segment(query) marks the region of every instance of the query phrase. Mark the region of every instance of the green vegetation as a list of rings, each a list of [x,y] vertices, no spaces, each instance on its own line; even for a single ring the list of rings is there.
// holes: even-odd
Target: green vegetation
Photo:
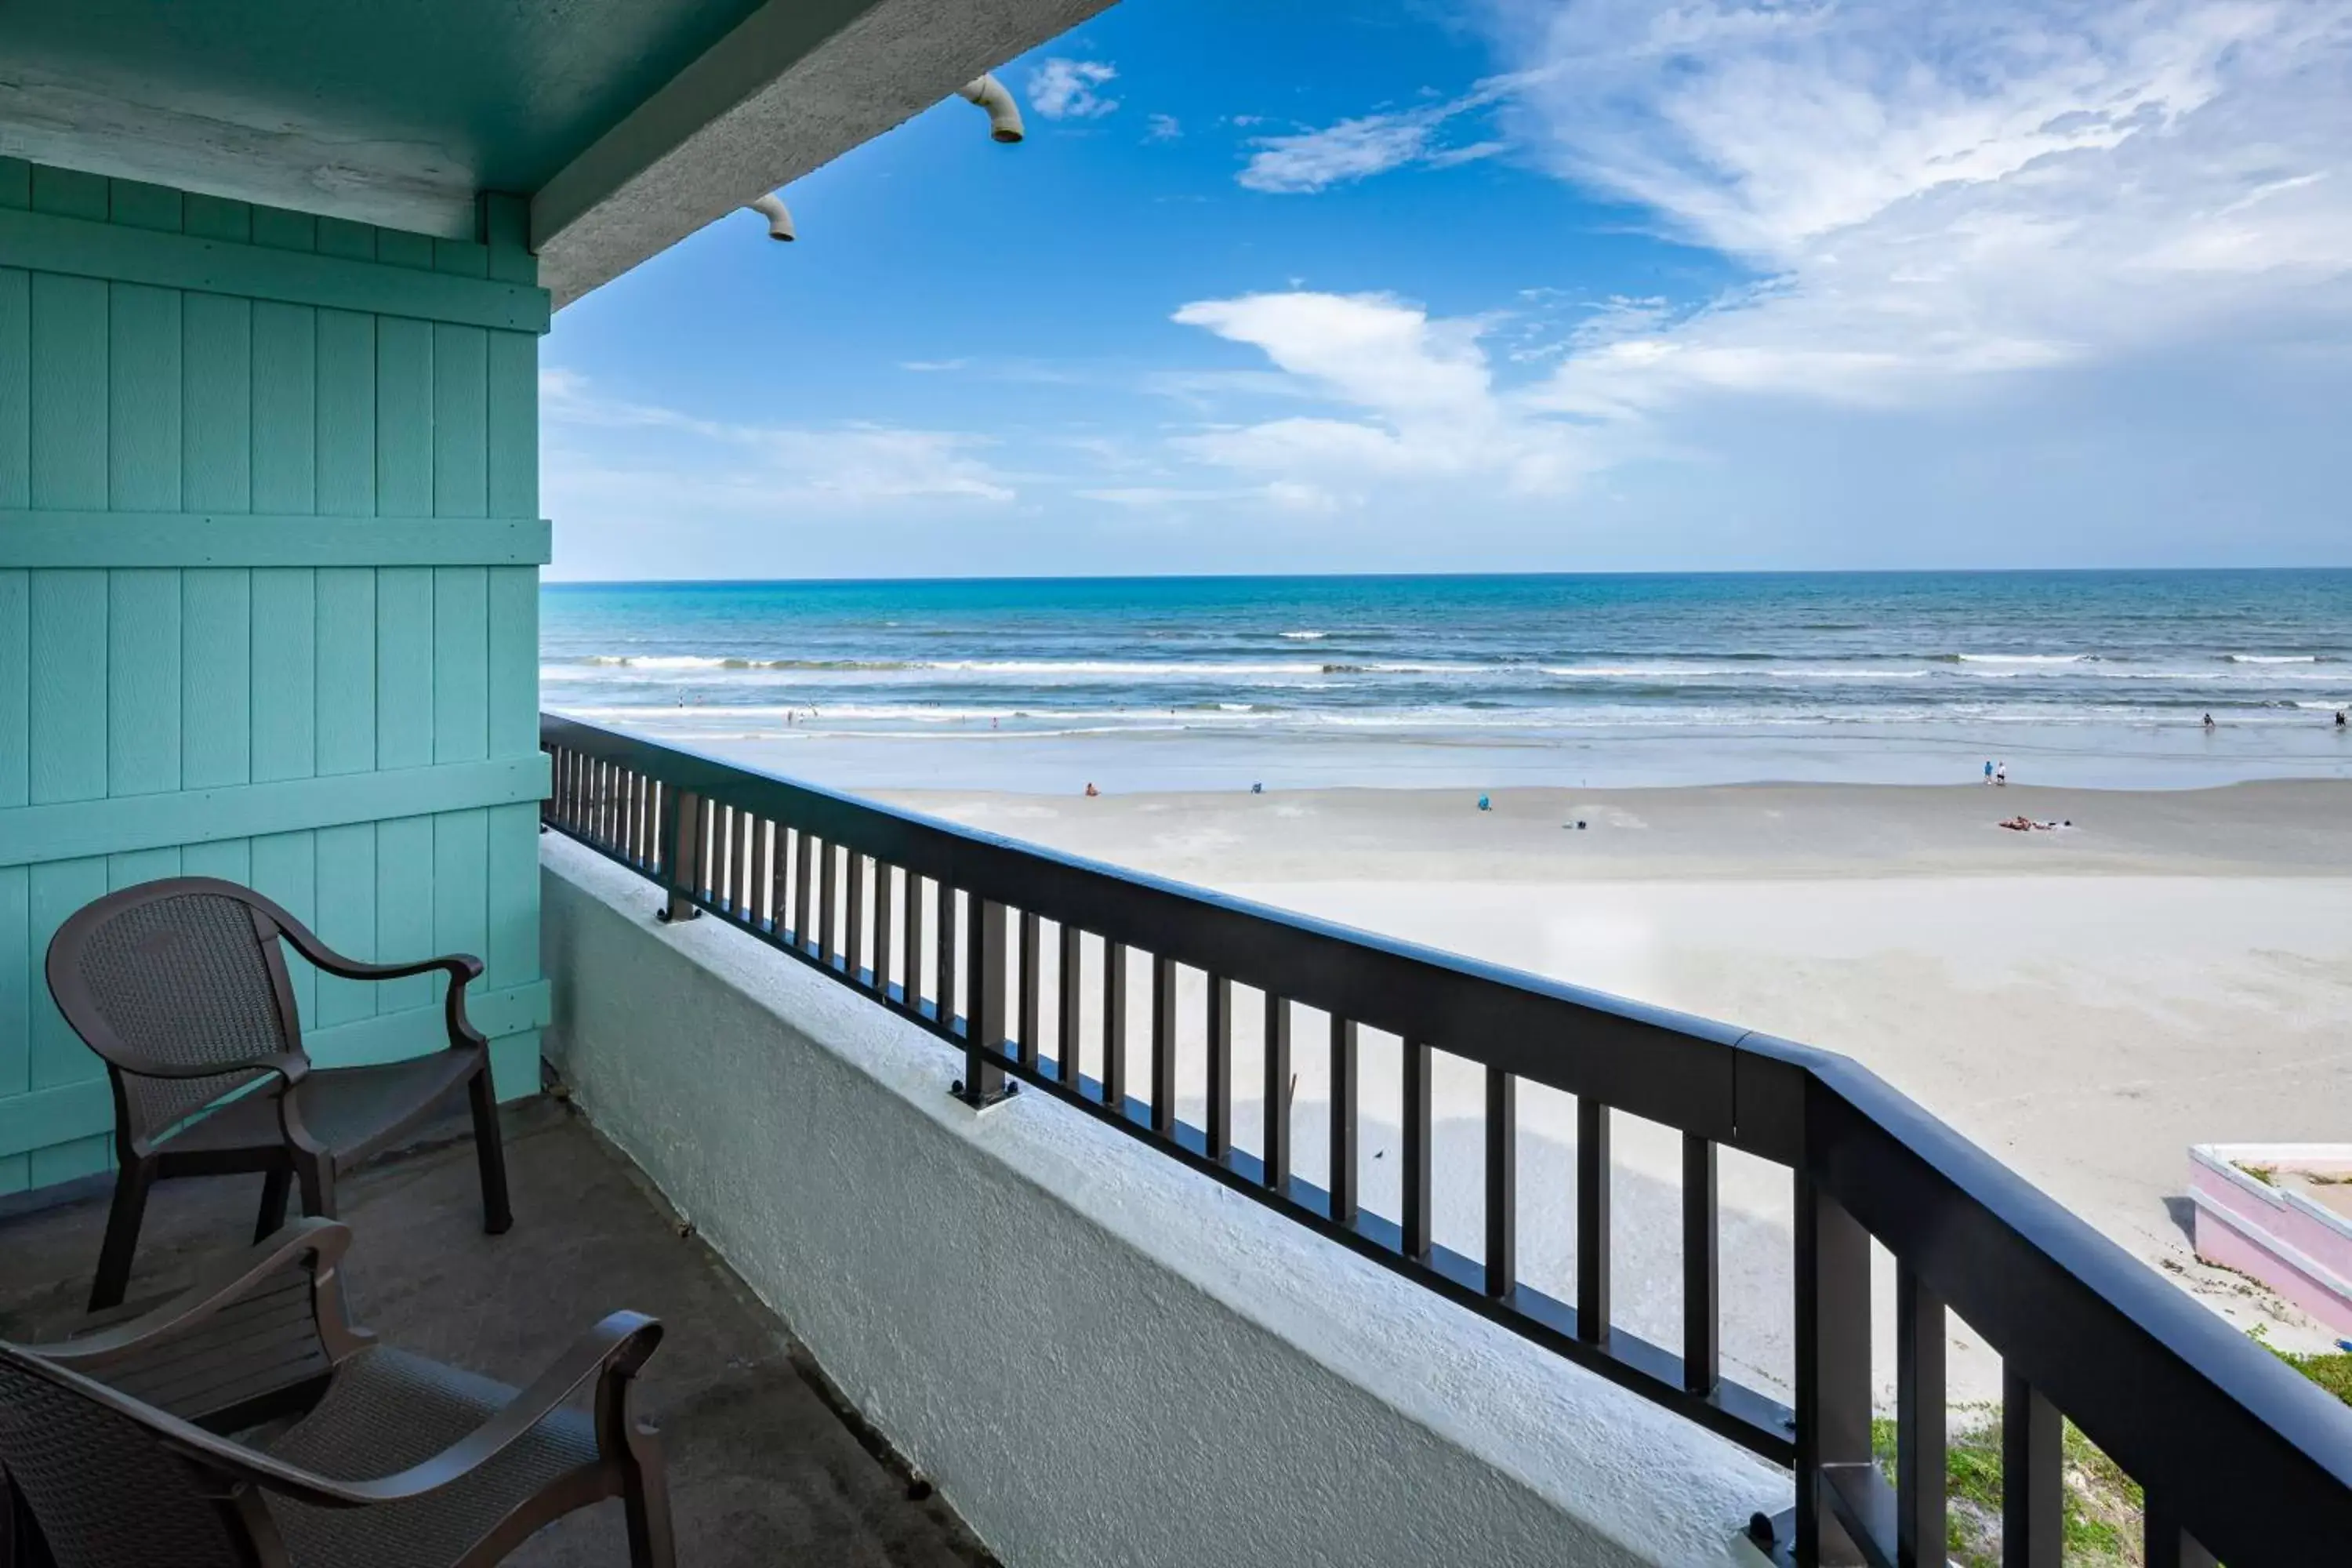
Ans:
[[[2142,1568],[2143,1489],[2069,1421],[2063,1427],[2064,1512],[2063,1554],[2067,1568]],[[1951,1562],[1964,1568],[1999,1568],[2001,1544],[2001,1447],[1999,1406],[1978,1405],[1962,1409],[1947,1442],[1948,1550]],[[2352,1352],[2296,1353],[2272,1345],[2264,1325],[2249,1332],[2254,1342],[2339,1399],[2352,1406]],[[1872,1426],[1873,1451],[1891,1483],[1895,1479],[1896,1427],[1892,1418],[1879,1418]]]
[[[2273,1166],[2250,1165],[2241,1163],[2235,1167],[2266,1186],[2275,1186],[2276,1167]]]
[[[2142,1489],[2070,1422],[2063,1425],[2064,1558],[2070,1568],[2140,1568]],[[1948,1549],[1951,1561],[1967,1568],[1999,1568],[2000,1557],[2001,1449],[1999,1410],[1979,1408],[1970,1412],[1972,1419],[1954,1429],[1947,1442]],[[1873,1451],[1892,1481],[1895,1457],[1895,1425],[1890,1418],[1873,1421]]]
[[[2297,1353],[2282,1350],[2269,1342],[2266,1325],[2257,1324],[2250,1332],[2250,1337],[2265,1349],[2347,1405],[2352,1405],[2352,1353],[2338,1352],[2310,1353]]]

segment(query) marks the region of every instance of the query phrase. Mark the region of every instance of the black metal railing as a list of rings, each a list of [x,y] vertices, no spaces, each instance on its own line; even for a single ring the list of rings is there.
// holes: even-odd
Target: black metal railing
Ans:
[[[658,883],[673,915],[706,911],[821,970],[963,1050],[962,1096],[979,1106],[1024,1081],[1444,1297],[1794,1470],[1798,1506],[1775,1522],[1774,1555],[1796,1563],[1941,1563],[1945,1559],[1946,1313],[1956,1312],[2003,1358],[2003,1562],[2058,1563],[2063,1523],[2062,1413],[2145,1489],[2148,1565],[2352,1562],[2352,1413],[1890,1087],[1846,1058],[1055,853],[585,724],[541,716],[554,777],[544,821]],[[1721,1375],[1716,1152],[1726,1147],[1789,1167],[1795,1182],[1795,1409]],[[1655,1344],[1610,1324],[1610,1130],[1617,1111],[1666,1124],[1683,1135],[1683,1328],[1679,1344]],[[1514,1143],[1522,1080],[1577,1097],[1577,1300],[1557,1300],[1517,1277]],[[1438,1049],[1485,1068],[1485,1247],[1475,1260],[1433,1242],[1430,1061]],[[1359,1030],[1382,1030],[1404,1041],[1401,1215],[1391,1221],[1358,1201]],[[1298,1008],[1328,1016],[1331,1080],[1328,1180],[1319,1187],[1291,1172],[1288,1084]],[[1895,1481],[1872,1458],[1871,1239],[1895,1259],[1898,1321]],[[1232,1039],[1237,986],[1262,997],[1265,1067],[1259,1156],[1234,1145]],[[1177,1118],[1179,966],[1205,974],[1206,1114],[1201,1126]],[[1148,1083],[1126,1083],[1130,970],[1149,972]],[[1099,1010],[1101,1076],[1078,1071],[1088,1000]],[[1058,949],[1054,995],[1044,985],[1048,930]]]

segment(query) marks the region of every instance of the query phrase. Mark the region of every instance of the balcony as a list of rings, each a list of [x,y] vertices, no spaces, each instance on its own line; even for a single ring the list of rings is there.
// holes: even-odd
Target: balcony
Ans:
[[[558,1101],[544,1099],[509,1108],[506,1135],[518,1225],[503,1237],[483,1236],[468,1129],[460,1117],[357,1175],[343,1194],[342,1213],[360,1238],[348,1265],[357,1321],[405,1349],[522,1384],[575,1331],[625,1303],[659,1317],[670,1330],[660,1353],[659,1402],[677,1500],[679,1561],[721,1568],[793,1562],[941,1568],[992,1561],[937,1497],[909,1501],[908,1476],[866,1447],[873,1434],[845,1419],[805,1352],[704,1243],[688,1234],[631,1163]],[[105,1221],[106,1191],[87,1181],[15,1203],[0,1223],[0,1338],[47,1340],[77,1324]],[[154,1202],[131,1290],[134,1308],[181,1289],[251,1226],[251,1181],[219,1178],[168,1184]],[[625,1562],[616,1502],[567,1518],[509,1561],[548,1568]]]
[[[554,779],[541,849],[543,962],[554,993],[548,1057],[563,1095],[510,1109],[516,1229],[478,1235],[467,1151],[431,1143],[369,1171],[349,1189],[357,1315],[408,1347],[509,1378],[533,1367],[550,1336],[626,1305],[671,1327],[644,1388],[671,1448],[682,1562],[1032,1563],[1916,1563],[1944,1560],[1949,1343],[1962,1322],[2000,1356],[2002,1562],[2060,1561],[2069,1420],[2146,1489],[2145,1563],[2326,1562],[2352,1530],[2352,1414],[1858,1067],[1841,1058],[1079,861],[590,727],[544,720]],[[49,1331],[71,1320],[103,1220],[94,1191],[7,1219],[0,1333]],[[247,1223],[249,1192],[165,1196],[132,1291],[152,1297]],[[1681,1140],[1673,1208],[1612,1204],[1612,1130],[1639,1119]],[[1788,1172],[1794,1227],[1732,1224],[1717,1167],[1727,1150]],[[1777,1276],[1791,1338],[1784,1365],[1727,1346],[1725,1327]],[[1566,1165],[1530,1160],[1518,1107],[1538,1092],[1576,1097]],[[1573,1286],[1549,1295],[1523,1261],[1559,1237],[1536,1175],[1569,1188]],[[617,1562],[619,1534],[592,1516],[533,1541],[523,1562]],[[1475,1136],[1437,1111],[1436,1057],[1474,1067],[1484,1089]],[[1293,1099],[1293,1068],[1327,1063],[1333,1092]],[[1395,1095],[1365,1093],[1372,1062],[1402,1072]]]

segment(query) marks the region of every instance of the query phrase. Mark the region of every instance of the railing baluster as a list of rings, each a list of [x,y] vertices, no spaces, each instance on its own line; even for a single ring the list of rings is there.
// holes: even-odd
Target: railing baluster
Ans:
[[[761,823],[746,810],[739,813],[742,819],[739,850],[740,860],[735,879],[738,919],[749,923],[756,923],[758,913],[755,883],[757,834]]]
[[[1101,1080],[1105,1103],[1124,1115],[1129,1002],[1129,972],[1128,949],[1124,944],[1105,940],[1105,967],[1104,1058]]]
[[[847,858],[845,846],[828,840],[822,849],[820,891],[824,901],[819,920],[820,957],[829,968],[843,955],[845,940],[839,930],[845,912],[844,864]]]
[[[1685,1391],[1702,1395],[1711,1394],[1720,1382],[1718,1164],[1717,1145],[1705,1135],[1685,1133],[1683,1139],[1682,1170],[1684,1316],[1683,1353]]]
[[[792,930],[793,944],[796,951],[805,951],[810,942],[814,923],[814,878],[817,840],[803,827],[794,834],[794,887],[793,919]]]
[[[1003,904],[967,893],[968,932],[966,967],[967,1009],[965,1054],[967,1073],[960,1088],[962,1098],[977,1109],[1003,1097],[1007,1092],[1001,1060],[1006,1024],[1006,910]]]
[[[1268,991],[1264,999],[1264,1028],[1263,1183],[1269,1191],[1285,1192],[1290,1173],[1291,1139],[1289,1096],[1292,1072],[1291,1003],[1285,997]]]
[[[935,958],[936,1020],[943,1027],[950,1027],[958,1013],[957,995],[958,942],[956,915],[956,891],[944,879],[934,882],[936,896],[935,931],[936,945]]]
[[[1213,1161],[1223,1162],[1231,1152],[1233,1110],[1232,1053],[1233,982],[1227,977],[1212,974],[1207,980],[1205,1154]]]
[[[890,984],[889,974],[893,958],[895,868],[877,857],[874,862],[874,949],[872,962],[875,991],[887,1000]]]
[[[732,876],[734,865],[734,838],[740,812],[733,805],[721,805],[717,807],[712,863],[711,900],[730,916],[736,913],[732,898]]]
[[[1172,1135],[1175,1126],[1175,1087],[1178,1048],[1177,987],[1176,961],[1170,956],[1155,953],[1152,958],[1152,975],[1150,1047],[1150,1122],[1154,1131],[1164,1135]]]
[[[1486,1068],[1486,1228],[1485,1288],[1486,1295],[1499,1300],[1508,1298],[1516,1284],[1516,1225],[1517,1100],[1516,1077],[1499,1068]]]
[[[1425,1262],[1430,1255],[1431,1238],[1433,1106],[1432,1101],[1432,1048],[1427,1042],[1408,1038],[1402,1043],[1402,1226],[1403,1253],[1409,1258]]]
[[[738,812],[734,806],[714,802],[711,807],[712,823],[709,861],[709,898],[721,912],[733,914],[730,888],[733,860],[733,838]]]
[[[1357,1145],[1358,1142],[1359,1025],[1334,1014],[1330,1022],[1330,1089],[1328,1184],[1330,1219],[1337,1224],[1352,1224],[1358,1214]]]
[[[673,921],[691,918],[694,912],[692,899],[700,831],[698,797],[689,791],[667,791],[671,819],[666,879],[670,891],[664,912]]]
[[[2061,1414],[2024,1376],[2005,1365],[2003,1376],[2002,1463],[2002,1568],[2059,1568],[2063,1548],[2063,1450]]]
[[[793,830],[781,820],[776,825],[776,842],[769,849],[767,864],[767,933],[780,942],[793,925]]]
[[[652,872],[658,877],[670,876],[670,857],[677,853],[677,835],[670,831],[670,812],[677,802],[677,791],[657,779],[647,784],[645,792],[645,852],[652,862]]]
[[[1827,1192],[1801,1172],[1796,1178],[1795,1238],[1796,1561],[1807,1564],[1853,1560],[1853,1548],[1832,1511],[1824,1467],[1870,1464],[1871,1387],[1870,1257],[1868,1235]]]
[[[1082,1079],[1080,1037],[1083,1005],[1082,929],[1066,921],[1060,926],[1059,1008],[1057,1021],[1057,1069],[1062,1084],[1074,1092],[1080,1092]]]
[[[860,984],[866,946],[865,932],[865,894],[866,858],[854,847],[845,847],[846,893],[845,906],[845,927],[844,944],[845,973],[852,984]]]
[[[904,938],[901,965],[903,971],[902,1001],[910,1014],[919,1016],[922,984],[924,894],[923,879],[910,868],[906,872],[904,883]]]
[[[1612,1120],[1610,1108],[1589,1095],[1578,1097],[1578,1172],[1576,1198],[1578,1210],[1577,1335],[1585,1343],[1601,1346],[1608,1342],[1611,1317]]]
[[[2144,1568],[2217,1568],[2217,1559],[2182,1528],[2176,1515],[2166,1504],[2160,1493],[2147,1493],[2144,1501]]]
[[[772,884],[769,870],[772,862],[776,825],[772,817],[761,816],[756,824],[757,838],[749,864],[746,879],[750,900],[749,921],[755,927],[772,926],[772,909],[767,903],[768,893]]]
[[[1932,1568],[1948,1561],[1946,1449],[1946,1309],[1943,1300],[1908,1268],[1898,1265],[1896,1338],[1896,1551],[1899,1568]]]
[[[1024,1066],[1034,1070],[1039,1063],[1039,1036],[1041,1028],[1041,990],[1039,971],[1041,957],[1041,921],[1035,910],[1024,909],[1020,915],[1019,962],[1018,1057]]]

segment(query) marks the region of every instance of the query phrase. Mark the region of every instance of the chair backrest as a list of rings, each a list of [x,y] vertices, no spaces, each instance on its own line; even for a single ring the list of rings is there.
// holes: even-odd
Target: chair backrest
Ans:
[[[223,1481],[173,1450],[142,1420],[89,1395],[70,1374],[58,1373],[18,1347],[0,1342],[0,1462],[40,1531],[58,1568],[147,1568],[166,1563],[177,1568],[250,1568],[256,1550],[233,1505],[223,1500]]]
[[[48,986],[63,1016],[86,1043],[113,1068],[130,1137],[143,1142],[262,1074],[251,1063],[299,1050],[299,1025],[278,942],[282,910],[249,889],[213,879],[183,878],[142,884],[109,895],[79,910],[60,927],[47,952]],[[160,1066],[177,1070],[216,1066],[223,1071],[186,1079],[142,1076]]]

